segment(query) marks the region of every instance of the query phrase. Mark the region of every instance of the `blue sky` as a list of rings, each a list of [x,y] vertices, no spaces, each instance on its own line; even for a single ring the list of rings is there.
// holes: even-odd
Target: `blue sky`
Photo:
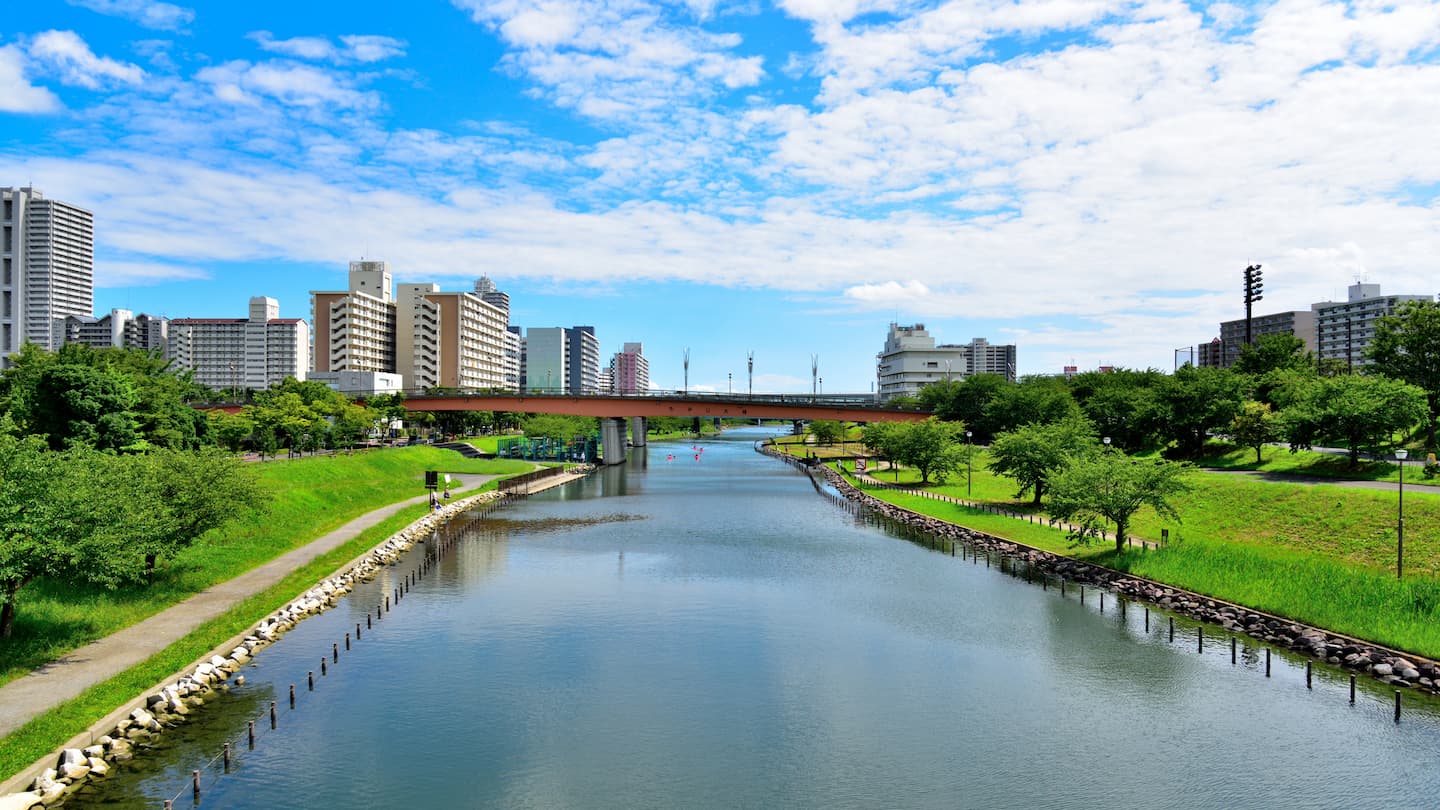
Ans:
[[[43,0],[10,4],[0,22],[0,185],[28,184],[97,213],[97,305],[176,316],[243,316],[249,295],[276,296],[285,316],[308,316],[308,291],[343,288],[350,259],[387,259],[398,278],[466,290],[482,272],[513,296],[513,321],[525,326],[594,324],[606,354],[635,339],[645,344],[657,385],[679,387],[683,349],[691,349],[691,387],[742,388],[747,351],[756,352],[756,390],[809,390],[810,356],[818,353],[826,391],[868,391],[888,322],[924,322],[942,342],[1016,342],[1021,373],[1055,373],[1065,364],[1171,368],[1175,349],[1210,339],[1220,321],[1242,316],[1241,269],[1264,263],[1267,312],[1340,298],[1358,277],[1400,294],[1436,291],[1440,109],[1440,3],[1295,0],[1255,4],[1094,0],[418,0],[408,3],[171,3],[148,0]]]

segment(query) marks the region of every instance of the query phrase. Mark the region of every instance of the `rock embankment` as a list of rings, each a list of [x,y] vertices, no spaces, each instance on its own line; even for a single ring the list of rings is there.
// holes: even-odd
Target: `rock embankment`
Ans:
[[[136,707],[88,747],[63,749],[54,765],[45,769],[32,781],[30,790],[0,797],[0,810],[26,810],[33,807],[56,807],[88,781],[108,777],[113,763],[130,760],[158,736],[186,721],[187,716],[222,691],[243,684],[245,678],[237,673],[258,651],[278,640],[306,618],[330,609],[359,584],[373,580],[382,569],[396,563],[404,554],[455,515],[480,503],[507,497],[492,490],[446,504],[391,536],[343,572],[323,581],[255,625],[237,646],[200,661],[187,673],[139,701]]]
[[[1412,688],[1440,694],[1440,663],[1336,634],[1290,620],[1081,561],[1025,546],[896,506],[859,490],[833,469],[822,465],[810,467],[792,458],[766,448],[761,451],[821,475],[845,497],[889,519],[947,539],[1023,561],[1034,571],[1101,588],[1197,620],[1217,625],[1232,633],[1245,635],[1262,642],[1341,667],[1369,675],[1382,682],[1398,688]]]

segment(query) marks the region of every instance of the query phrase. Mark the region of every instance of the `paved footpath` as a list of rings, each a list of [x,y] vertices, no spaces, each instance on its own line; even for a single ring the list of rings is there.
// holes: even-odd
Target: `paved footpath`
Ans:
[[[0,736],[6,735],[43,713],[156,654],[206,622],[253,595],[283,580],[292,572],[340,546],[404,508],[428,501],[428,493],[374,510],[309,543],[230,580],[218,584],[136,624],[84,646],[0,688]],[[476,487],[499,476],[469,475],[457,476],[459,488]]]

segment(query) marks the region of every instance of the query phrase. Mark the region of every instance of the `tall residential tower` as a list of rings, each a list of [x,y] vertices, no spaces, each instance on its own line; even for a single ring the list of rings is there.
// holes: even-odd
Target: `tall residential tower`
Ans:
[[[89,317],[93,316],[94,242],[93,215],[88,211],[60,201],[47,199],[34,188],[0,187],[0,359],[0,365],[8,365],[8,357],[28,341],[52,350],[58,348],[57,337],[64,333],[56,326],[68,316]]]

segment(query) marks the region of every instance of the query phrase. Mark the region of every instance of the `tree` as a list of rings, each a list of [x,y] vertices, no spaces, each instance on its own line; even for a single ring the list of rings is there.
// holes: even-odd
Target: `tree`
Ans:
[[[1262,462],[1262,450],[1265,445],[1280,438],[1280,427],[1277,419],[1268,404],[1247,399],[1242,405],[1239,411],[1232,420],[1230,431],[1236,443],[1242,446],[1253,448],[1257,453],[1256,465]]]
[[[36,384],[30,420],[35,431],[46,435],[52,450],[77,445],[116,451],[134,442],[137,434],[135,422],[129,411],[138,401],[133,384],[126,376],[110,370],[77,364],[56,364],[42,371]]]
[[[844,427],[841,422],[832,420],[815,420],[810,423],[809,431],[815,439],[817,444],[832,444],[844,437]]]
[[[964,427],[963,423],[945,422],[932,417],[922,422],[896,423],[878,423],[867,426],[862,434],[864,443],[886,459],[913,467],[921,473],[921,485],[929,485],[932,475],[939,484],[963,465],[965,458],[960,443],[963,439]]]
[[[1050,477],[1072,457],[1092,454],[1097,450],[1098,444],[1093,425],[1087,420],[1078,416],[1050,424],[1032,424],[997,436],[989,449],[990,456],[989,469],[993,472],[1015,479],[1020,486],[1015,497],[1022,497],[1028,492],[1033,492],[1033,503],[1039,505]]]
[[[1284,410],[1282,417],[1285,434],[1293,449],[1307,448],[1322,442],[1341,442],[1348,448],[1351,466],[1358,463],[1360,450],[1365,447],[1375,451],[1393,444],[1394,433],[1411,429],[1426,417],[1426,393],[1418,387],[1378,375],[1344,375],[1330,378],[1318,378],[1301,393],[1299,401]]]
[[[1168,376],[1153,368],[1144,371],[1121,369],[1103,372],[1094,371],[1078,374],[1071,381],[1071,391],[1083,414],[1091,420],[1100,435],[1111,437],[1115,447],[1137,450],[1152,444],[1157,431],[1158,391],[1167,382]]]
[[[219,526],[240,510],[260,507],[268,500],[252,470],[230,455],[214,448],[192,451],[160,450],[139,458],[132,473],[140,481],[139,502],[143,504],[155,526],[144,539],[146,575],[152,571],[159,557],[173,554],[189,546],[210,530]]]
[[[133,507],[123,488],[130,480],[113,472],[123,458],[82,449],[62,453],[51,451],[39,436],[17,437],[0,430],[0,638],[11,636],[20,590],[42,575],[64,582],[98,584],[113,587],[133,575],[138,569],[131,532],[136,524],[128,520]]]
[[[552,414],[534,414],[525,419],[522,424],[525,436],[535,438],[548,438],[565,441],[582,436],[589,436],[597,430],[595,418]]]
[[[1430,301],[1417,300],[1402,303],[1393,314],[1376,319],[1373,336],[1364,353],[1373,361],[1373,369],[1390,377],[1416,386],[1424,391],[1428,417],[1426,422],[1427,448],[1436,449],[1436,428],[1440,415],[1440,305]]]
[[[1186,365],[1174,373],[1158,390],[1158,404],[1162,416],[1160,436],[1176,443],[1181,454],[1190,457],[1199,456],[1211,432],[1228,428],[1243,400],[1248,378],[1222,368],[1204,367],[1198,368]]]
[[[984,433],[994,435],[1026,425],[1055,423],[1080,415],[1080,410],[1064,379],[1049,377],[1028,377],[1019,383],[999,388],[986,406],[983,415]]]
[[[1305,349],[1305,344],[1302,339],[1290,334],[1270,334],[1257,337],[1252,343],[1242,346],[1239,356],[1232,367],[1234,372],[1259,376],[1273,371],[1285,369],[1311,369],[1314,364],[1313,358]]]
[[[1190,489],[1186,479],[1189,468],[1183,464],[1162,460],[1136,460],[1116,451],[1072,456],[1051,478],[1051,501],[1046,513],[1057,519],[1088,525],[1100,519],[1115,523],[1116,551],[1123,551],[1131,519],[1141,508],[1149,506],[1162,516],[1179,521],[1180,517],[1171,501]]]

